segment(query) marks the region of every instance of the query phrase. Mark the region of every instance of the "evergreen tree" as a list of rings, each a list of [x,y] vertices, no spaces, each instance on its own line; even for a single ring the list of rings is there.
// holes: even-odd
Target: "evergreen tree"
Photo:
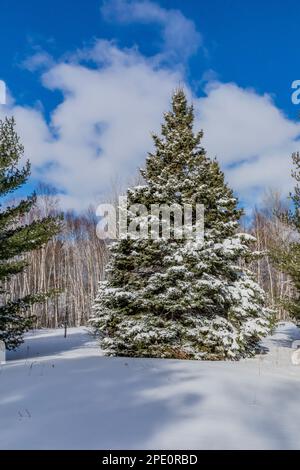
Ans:
[[[281,300],[282,305],[287,311],[291,317],[299,321],[300,319],[300,243],[299,239],[300,235],[300,188],[299,184],[300,180],[300,152],[292,153],[292,160],[295,169],[292,172],[292,176],[296,182],[294,189],[294,193],[289,194],[292,203],[292,207],[289,211],[282,212],[277,215],[283,225],[283,230],[288,230],[292,235],[292,241],[288,243],[284,243],[279,248],[278,246],[271,249],[271,255],[275,263],[280,270],[290,276],[293,284],[292,296]]]
[[[23,255],[32,250],[39,248],[58,232],[60,227],[60,219],[50,216],[40,220],[36,220],[27,225],[22,222],[22,217],[31,210],[36,201],[36,195],[33,194],[17,203],[9,205],[8,196],[25,184],[30,173],[30,165],[29,160],[20,170],[17,165],[24,154],[24,149],[16,132],[14,119],[5,118],[4,122],[0,120],[0,195],[1,199],[0,212],[0,292],[1,296],[0,313],[0,339],[5,342],[6,348],[12,349],[18,346],[22,341],[23,333],[31,327],[34,319],[26,314],[28,307],[34,303],[44,300],[48,293],[35,293],[19,299],[10,299],[5,291],[5,285],[11,277],[21,272],[27,266]]]
[[[249,247],[252,237],[237,233],[239,219],[242,213],[232,192],[225,182],[217,161],[209,159],[201,145],[202,133],[193,133],[194,109],[188,106],[184,92],[178,89],[173,96],[171,111],[165,114],[160,137],[154,134],[155,152],[148,155],[145,170],[140,171],[146,184],[127,191],[128,207],[134,204],[144,204],[149,210],[152,204],[203,204],[205,208],[205,233],[203,242],[198,236],[177,238],[174,229],[169,239],[164,237],[143,239],[129,235],[111,244],[111,257],[106,272],[106,279],[101,283],[94,307],[94,324],[101,337],[101,345],[108,355],[203,359],[235,359],[255,353],[259,339],[268,333],[272,314],[264,305],[264,294],[245,269],[241,269],[241,260],[248,261],[252,255]],[[150,215],[138,216],[134,212],[129,212],[129,223],[137,219],[140,227],[154,218]]]

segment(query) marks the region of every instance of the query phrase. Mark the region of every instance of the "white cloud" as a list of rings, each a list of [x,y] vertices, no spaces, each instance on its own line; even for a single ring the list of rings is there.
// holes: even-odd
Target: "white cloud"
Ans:
[[[39,110],[14,105],[5,111],[15,115],[19,132],[25,145],[27,155],[31,161],[34,176],[54,185],[66,194],[64,198],[65,203],[76,208],[83,208],[95,200],[95,195],[107,193],[116,174],[124,181],[135,174],[137,167],[143,165],[147,151],[152,148],[151,131],[158,131],[163,112],[169,108],[171,93],[181,80],[181,76],[173,71],[161,69],[157,70],[134,51],[121,51],[109,42],[100,41],[89,52],[89,59],[93,57],[103,64],[98,69],[75,63],[57,63],[41,76],[45,88],[62,91],[63,99],[53,112],[48,126]]]
[[[2,80],[0,80],[0,106],[2,103],[2,105],[6,103],[6,85],[4,81]]]
[[[50,54],[42,50],[39,50],[39,51],[28,57],[21,63],[21,66],[28,70],[28,71],[32,72],[43,69],[48,68],[53,65],[54,65],[54,61]]]
[[[269,95],[260,95],[249,89],[243,89],[232,83],[227,84],[216,82],[211,84],[206,88],[207,97],[196,100],[197,118],[198,125],[204,129],[204,144],[212,156],[217,156],[225,170],[227,178],[232,185],[241,195],[249,200],[254,194],[253,190],[258,188],[257,195],[265,188],[275,186],[286,192],[290,189],[292,181],[290,176],[291,160],[291,153],[299,148],[300,124],[290,120],[277,108]]]
[[[201,34],[197,30],[193,21],[185,17],[179,10],[173,9],[167,9],[162,7],[156,3],[149,0],[107,0],[103,2],[101,9],[102,14],[106,19],[126,24],[134,23],[151,24],[158,24],[161,28],[161,33],[163,41],[161,58],[171,60],[185,60],[195,53],[196,53],[202,42]]]

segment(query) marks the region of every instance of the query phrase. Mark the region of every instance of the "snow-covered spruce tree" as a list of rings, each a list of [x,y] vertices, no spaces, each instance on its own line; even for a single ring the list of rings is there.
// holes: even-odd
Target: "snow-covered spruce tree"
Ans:
[[[154,134],[155,153],[147,155],[146,169],[141,171],[146,184],[128,190],[128,207],[134,204],[143,204],[150,210],[151,204],[191,204],[202,203],[205,207],[205,228],[204,243],[197,238],[175,238],[139,239],[130,235],[111,244],[111,257],[106,273],[106,280],[100,283],[99,293],[95,301],[93,322],[101,338],[101,346],[108,355],[221,360],[226,359],[236,359],[254,354],[257,349],[258,341],[269,332],[272,312],[264,306],[264,293],[242,266],[251,256],[249,245],[253,239],[247,235],[237,234],[238,222],[242,212],[237,206],[237,201],[227,184],[216,160],[209,159],[201,145],[202,132],[193,134],[193,108],[188,106],[184,92],[178,89],[173,96],[171,112],[166,113],[160,137]],[[142,224],[154,219],[149,215],[137,219]],[[136,216],[129,212],[129,223]]]

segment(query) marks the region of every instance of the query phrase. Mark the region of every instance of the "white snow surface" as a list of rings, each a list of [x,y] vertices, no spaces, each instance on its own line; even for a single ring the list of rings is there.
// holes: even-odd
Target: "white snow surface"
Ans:
[[[63,330],[40,330],[27,334],[25,343],[15,352],[9,352],[7,364],[0,366],[0,449],[300,449],[300,367],[291,364],[291,342],[300,338],[300,331],[291,323],[280,324],[275,334],[263,342],[268,352],[251,359],[235,362],[186,361],[158,359],[133,359],[103,357],[97,343],[86,328],[70,328],[66,340],[63,336]]]

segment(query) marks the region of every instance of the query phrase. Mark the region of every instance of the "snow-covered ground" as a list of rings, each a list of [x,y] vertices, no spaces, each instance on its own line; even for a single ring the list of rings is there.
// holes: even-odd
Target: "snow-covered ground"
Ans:
[[[63,330],[49,330],[37,331],[27,335],[25,344],[18,351],[9,353],[7,364],[0,366],[0,449],[7,449],[182,449],[300,449],[300,366],[291,365],[291,342],[300,337],[300,330],[288,323],[280,326],[275,335],[264,343],[269,352],[252,359],[236,362],[211,362],[145,359],[107,358],[102,356],[95,340],[90,336],[85,328],[70,328],[67,340],[63,336]]]

